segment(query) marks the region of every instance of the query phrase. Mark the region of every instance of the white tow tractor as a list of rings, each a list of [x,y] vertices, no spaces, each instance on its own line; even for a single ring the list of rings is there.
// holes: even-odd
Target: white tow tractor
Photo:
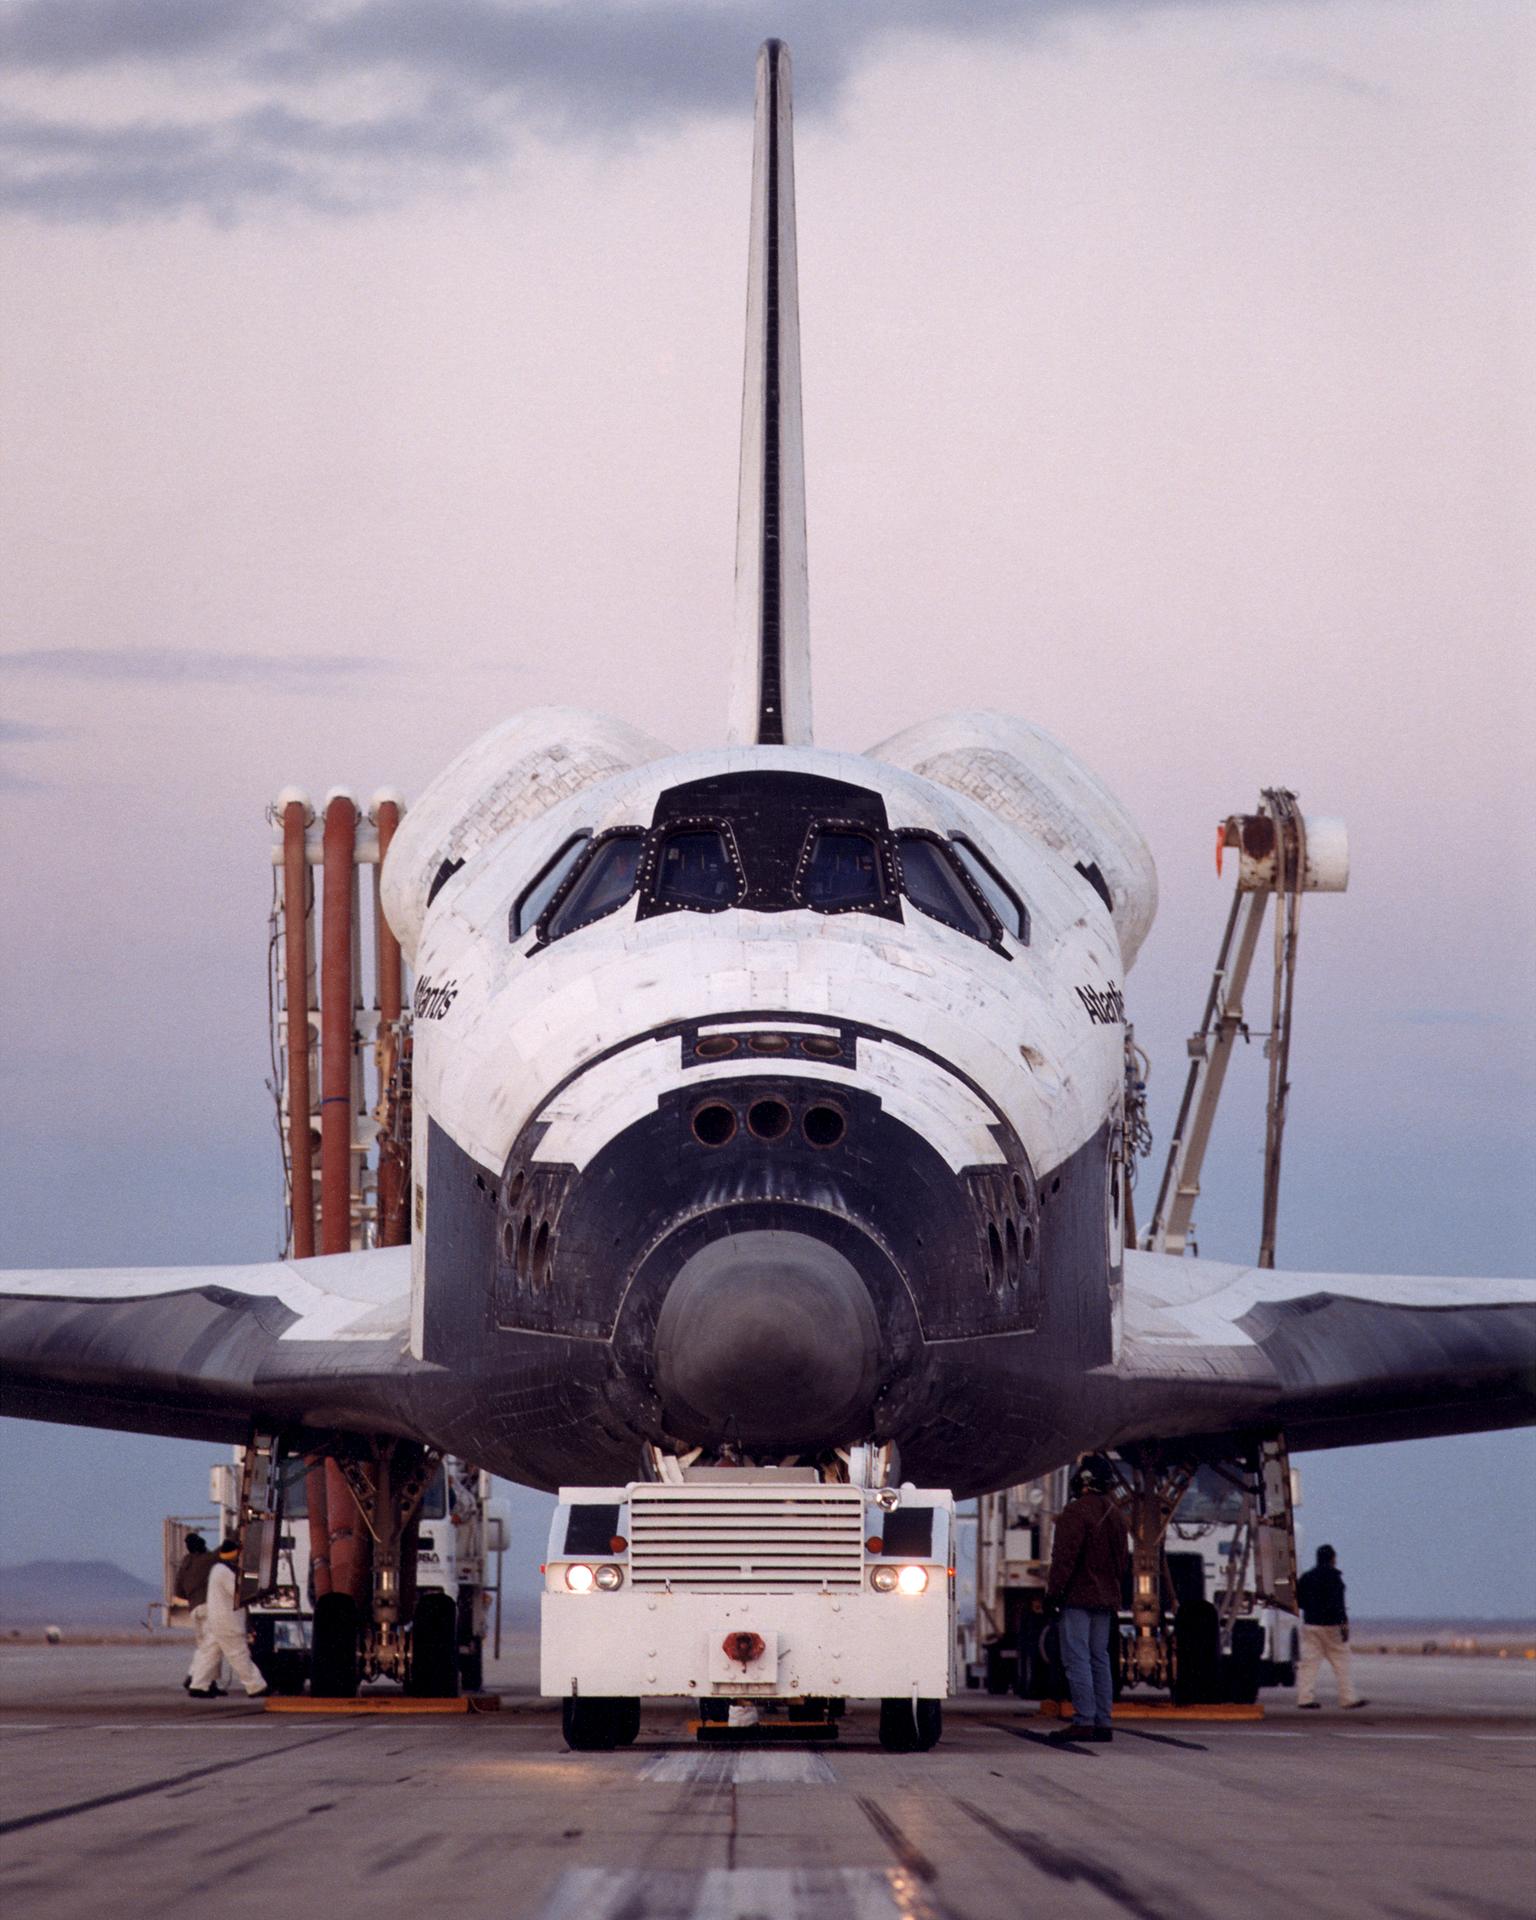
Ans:
[[[614,1487],[563,1488],[553,1516],[542,1598],[541,1692],[562,1698],[565,1738],[574,1749],[607,1749],[634,1741],[644,1700],[683,1699],[697,1704],[700,1737],[769,1737],[781,1727],[801,1738],[831,1738],[848,1697],[878,1699],[880,1741],[889,1751],[923,1751],[937,1744],[952,1677],[954,1503],[948,1491],[823,1479],[814,1467],[706,1467],[668,1462],[669,1477]]]

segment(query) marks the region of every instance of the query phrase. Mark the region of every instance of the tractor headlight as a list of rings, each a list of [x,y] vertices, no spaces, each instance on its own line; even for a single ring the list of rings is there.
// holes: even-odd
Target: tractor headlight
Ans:
[[[879,1565],[870,1572],[870,1584],[876,1592],[887,1593],[894,1591],[898,1583],[898,1570],[890,1565]]]
[[[602,1565],[595,1572],[595,1583],[597,1588],[605,1592],[617,1591],[623,1585],[624,1575],[622,1569],[614,1565]]]
[[[595,1580],[594,1570],[586,1564],[578,1563],[568,1566],[565,1572],[565,1582],[568,1590],[574,1593],[586,1593],[592,1590]]]
[[[928,1574],[925,1567],[909,1564],[901,1567],[897,1576],[896,1585],[900,1592],[907,1595],[917,1595],[924,1592],[928,1585]]]

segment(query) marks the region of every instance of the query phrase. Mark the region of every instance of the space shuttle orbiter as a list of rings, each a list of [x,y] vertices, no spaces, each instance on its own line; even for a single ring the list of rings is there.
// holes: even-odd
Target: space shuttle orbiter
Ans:
[[[395,836],[382,881],[389,919],[417,976],[411,1245],[240,1267],[0,1273],[0,1406],[27,1417],[239,1441],[258,1429],[321,1452],[349,1434],[420,1442],[536,1486],[628,1480],[646,1449],[782,1461],[866,1444],[891,1448],[916,1480],[963,1493],[1019,1481],[1096,1446],[1285,1430],[1292,1448],[1473,1430],[1530,1421],[1536,1411],[1536,1282],[1282,1273],[1126,1251],[1117,1141],[1124,1113],[1124,983],[1156,910],[1155,868],[1139,832],[1099,778],[1036,725],[998,713],[965,713],[919,724],[861,754],[813,745],[788,54],[770,41],[759,58],[737,572],[739,619],[726,746],[678,755],[629,724],[566,708],[519,714],[479,738],[419,797]]]

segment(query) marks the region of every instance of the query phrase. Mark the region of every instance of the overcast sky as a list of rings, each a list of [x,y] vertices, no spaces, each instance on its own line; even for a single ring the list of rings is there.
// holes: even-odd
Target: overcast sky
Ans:
[[[1214,821],[1278,781],[1350,823],[1352,890],[1306,903],[1280,1261],[1293,1267],[1490,1274],[1533,1272],[1533,725],[1532,13],[1516,0],[1338,0],[1333,4],[754,4],[33,0],[0,8],[4,570],[0,575],[0,794],[6,825],[3,1260],[12,1266],[252,1259],[273,1251],[280,1224],[266,1057],[267,801],[285,784],[415,790],[491,719],[545,700],[608,707],[680,748],[719,741],[725,717],[754,47],[771,30],[794,48],[817,737],[857,749],[932,711],[991,704],[1043,721],[1101,771],[1144,825],[1159,860],[1164,908],[1127,993],[1147,1045],[1162,1148],[1226,901],[1210,863]],[[1536,1612],[1529,1434],[1304,1459],[1308,1538],[1333,1537],[1362,1611]],[[0,1561],[90,1551],[151,1572],[161,1511],[200,1506],[211,1449],[5,1425]],[[1256,1247],[1263,1073],[1257,1050],[1238,1063],[1200,1217],[1203,1250],[1243,1258]]]

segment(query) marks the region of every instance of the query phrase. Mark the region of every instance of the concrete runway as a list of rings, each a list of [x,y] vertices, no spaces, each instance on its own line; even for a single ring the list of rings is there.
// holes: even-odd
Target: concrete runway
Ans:
[[[1370,1710],[1303,1714],[1277,1695],[1263,1724],[1141,1726],[1086,1752],[1049,1749],[1029,1707],[973,1694],[950,1705],[943,1745],[930,1755],[888,1757],[876,1746],[872,1713],[854,1710],[835,1748],[717,1751],[694,1746],[681,1710],[650,1711],[636,1747],[609,1755],[572,1755],[561,1742],[557,1710],[533,1696],[531,1647],[524,1637],[488,1680],[504,1699],[497,1716],[333,1719],[268,1715],[242,1697],[196,1704],[180,1692],[181,1647],[0,1647],[0,1897],[7,1920],[218,1914],[221,1920],[334,1920],[443,1912],[471,1920],[1004,1920],[1031,1914],[1046,1920],[1355,1920],[1529,1920],[1536,1911],[1536,1662],[1361,1656],[1355,1668]]]

